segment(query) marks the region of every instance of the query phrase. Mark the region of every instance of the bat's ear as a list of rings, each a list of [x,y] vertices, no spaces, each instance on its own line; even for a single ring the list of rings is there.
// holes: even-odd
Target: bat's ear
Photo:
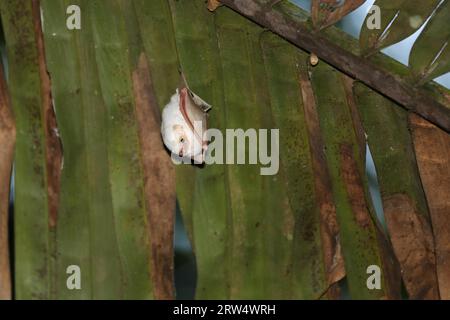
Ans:
[[[180,83],[177,89],[181,92],[182,89],[186,88],[188,91],[189,95],[189,99],[205,113],[209,111],[212,107],[191,90],[188,85],[187,82],[186,78],[181,68],[179,69],[180,75]]]
[[[189,89],[190,96],[195,105],[199,107],[204,113],[206,113],[213,107],[210,105],[197,95],[193,92],[190,90]]]

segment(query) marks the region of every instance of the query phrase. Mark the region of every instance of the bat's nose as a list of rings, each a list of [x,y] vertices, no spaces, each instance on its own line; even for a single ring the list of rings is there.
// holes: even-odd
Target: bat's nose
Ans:
[[[180,150],[178,155],[179,155],[180,158],[184,157],[183,156],[183,150]]]

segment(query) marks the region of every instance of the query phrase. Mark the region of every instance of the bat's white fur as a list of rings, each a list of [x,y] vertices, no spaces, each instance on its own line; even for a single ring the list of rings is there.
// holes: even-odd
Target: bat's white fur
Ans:
[[[162,119],[161,132],[163,139],[163,141],[167,148],[173,153],[186,157],[196,159],[202,155],[203,151],[201,143],[195,139],[193,132],[185,120],[179,108],[180,98],[178,88],[176,92],[171,98],[169,103],[164,108],[162,114]]]

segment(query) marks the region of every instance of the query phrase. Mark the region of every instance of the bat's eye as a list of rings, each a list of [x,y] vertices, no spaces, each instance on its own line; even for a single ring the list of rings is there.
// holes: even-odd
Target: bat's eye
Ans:
[[[184,143],[185,140],[182,136],[180,139],[180,143]]]

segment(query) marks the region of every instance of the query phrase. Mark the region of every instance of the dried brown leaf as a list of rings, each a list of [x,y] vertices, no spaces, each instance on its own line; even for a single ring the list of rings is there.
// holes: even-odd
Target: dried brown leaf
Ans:
[[[420,174],[428,203],[434,236],[436,256],[436,265],[439,290],[441,299],[450,300],[450,196],[450,135],[419,116],[412,114],[410,120],[417,160]]]
[[[384,198],[383,207],[390,236],[393,247],[402,269],[403,279],[410,299],[439,299],[439,294],[437,284],[433,234],[429,223],[422,215],[418,213],[412,201],[407,195],[401,194],[397,194],[389,197]]]

